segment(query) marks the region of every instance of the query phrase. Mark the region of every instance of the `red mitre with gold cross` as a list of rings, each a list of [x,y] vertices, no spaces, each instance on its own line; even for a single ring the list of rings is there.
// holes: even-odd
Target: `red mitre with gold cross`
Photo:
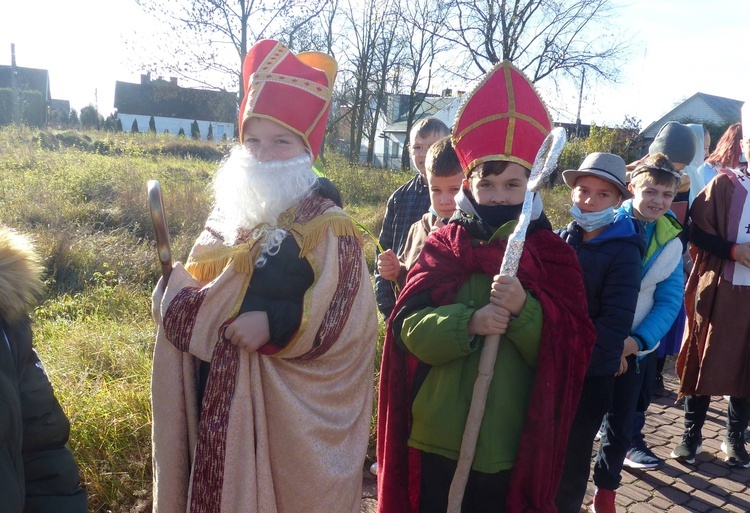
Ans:
[[[532,84],[522,73],[508,61],[503,61],[490,70],[468,96],[458,111],[452,133],[453,145],[465,172],[484,162],[500,160],[514,162],[530,169],[545,138],[552,128],[552,122],[545,106]]]
[[[265,118],[276,122],[301,136],[313,156],[313,160],[317,157],[323,140],[330,107],[333,85],[337,70],[337,63],[333,58],[325,54],[316,52],[306,52],[295,55],[280,42],[272,40],[260,40],[250,49],[245,58],[243,68],[243,78],[245,93],[239,112],[239,127],[240,141],[244,142],[244,123],[251,117]]]

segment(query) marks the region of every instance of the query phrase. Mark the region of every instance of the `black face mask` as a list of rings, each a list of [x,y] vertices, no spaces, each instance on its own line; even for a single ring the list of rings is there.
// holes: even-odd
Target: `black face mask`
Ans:
[[[473,205],[477,214],[483,221],[492,226],[497,228],[502,226],[509,221],[518,220],[522,211],[523,203],[515,205],[482,205],[478,204],[472,199]]]

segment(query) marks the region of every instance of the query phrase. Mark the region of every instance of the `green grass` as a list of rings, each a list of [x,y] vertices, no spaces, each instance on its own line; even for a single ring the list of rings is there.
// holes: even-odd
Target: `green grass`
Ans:
[[[61,403],[71,421],[71,447],[82,471],[92,512],[132,513],[150,510],[151,479],[150,412],[149,390],[154,331],[150,308],[150,293],[160,274],[147,204],[146,183],[150,178],[161,181],[174,259],[184,261],[194,240],[202,228],[210,206],[208,186],[227,145],[180,139],[168,135],[52,132],[5,126],[0,133],[0,222],[32,236],[44,260],[47,297],[34,314],[34,340]],[[373,269],[376,242],[389,194],[410,178],[411,174],[349,165],[341,155],[327,155],[324,172],[338,187],[345,202],[345,209],[368,233],[365,249],[369,268]],[[543,191],[547,212],[556,228],[565,223],[569,193],[565,186]],[[384,330],[381,320],[374,383],[376,387]],[[374,443],[375,417],[373,413],[371,447]]]

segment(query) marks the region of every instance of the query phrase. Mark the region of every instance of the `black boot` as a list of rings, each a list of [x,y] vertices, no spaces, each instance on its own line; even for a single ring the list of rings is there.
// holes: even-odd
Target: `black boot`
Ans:
[[[685,430],[682,436],[682,442],[675,447],[670,456],[689,464],[694,464],[696,455],[702,453],[702,429],[710,401],[710,396],[688,396],[685,400],[685,421],[684,419]]]
[[[737,467],[750,468],[750,457],[745,447],[745,443],[744,432],[748,424],[748,417],[750,417],[750,404],[747,400],[730,396],[727,418],[727,435],[721,449],[727,454],[725,460],[729,466]]]
[[[663,397],[668,394],[666,392],[663,379],[663,375],[658,371],[654,377],[653,396],[658,397]]]
[[[682,436],[682,440],[671,453],[670,456],[689,464],[694,464],[695,462],[696,455],[702,453],[702,436],[701,429],[694,425],[686,429]]]

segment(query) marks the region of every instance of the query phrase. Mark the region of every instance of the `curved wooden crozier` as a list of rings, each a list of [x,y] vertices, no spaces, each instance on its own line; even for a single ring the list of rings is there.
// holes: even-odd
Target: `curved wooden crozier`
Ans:
[[[169,235],[168,226],[164,208],[163,199],[160,184],[157,180],[149,180],[147,185],[148,189],[148,199],[152,221],[154,228],[156,241],[157,253],[162,269],[162,275],[164,279],[164,288],[169,280],[172,268],[172,262]]]

